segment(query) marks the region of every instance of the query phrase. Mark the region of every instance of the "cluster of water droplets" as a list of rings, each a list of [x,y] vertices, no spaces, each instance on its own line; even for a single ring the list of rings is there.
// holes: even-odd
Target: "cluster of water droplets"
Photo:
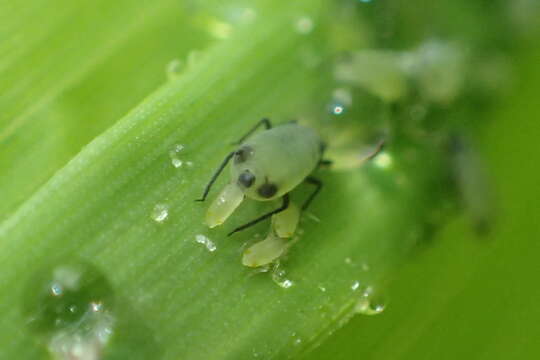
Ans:
[[[30,330],[38,334],[40,339],[45,345],[53,358],[60,360],[99,360],[113,334],[116,320],[113,314],[114,297],[112,289],[108,282],[97,269],[87,263],[73,263],[60,266],[41,272],[29,282],[23,310]]]
[[[184,71],[193,67],[200,59],[202,55],[201,51],[197,50],[191,50],[188,54],[185,61],[177,58],[173,59],[166,65],[165,70],[166,77],[168,81],[173,81],[177,79],[182,75]]]
[[[383,312],[385,308],[385,302],[382,296],[377,294],[376,293],[371,285],[364,285],[359,281],[356,280],[352,283],[350,288],[354,292],[360,293],[360,295],[354,306],[354,312],[365,315],[375,315],[379,314]]]
[[[385,299],[374,286],[365,281],[356,279],[352,281],[349,286],[350,290],[354,293],[359,295],[354,305],[353,312],[366,315],[376,315],[382,313],[385,308]],[[347,266],[363,273],[370,272],[371,268],[368,262],[363,260],[361,261],[352,259],[351,257],[345,257],[344,262]]]
[[[292,341],[293,339],[293,344],[296,346],[298,346],[302,344],[302,340],[300,336],[295,332],[294,331],[291,335]]]
[[[193,162],[192,161],[188,161],[181,159],[181,153],[185,150],[185,146],[181,144],[175,144],[171,150],[169,152],[169,156],[171,160],[171,164],[176,168],[180,168],[184,166],[185,165],[189,167],[193,166]]]
[[[213,252],[217,250],[217,247],[213,241],[211,240],[206,236],[202,234],[197,234],[195,238],[196,242],[200,244],[204,245],[209,252]]]

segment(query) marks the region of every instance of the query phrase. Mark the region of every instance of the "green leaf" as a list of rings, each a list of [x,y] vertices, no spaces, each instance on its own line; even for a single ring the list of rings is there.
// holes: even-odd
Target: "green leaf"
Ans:
[[[166,80],[165,68],[172,59],[184,59],[191,50],[205,48],[210,39],[202,27],[195,25],[183,7],[174,1],[163,0],[149,4],[127,1],[114,2],[96,1],[84,5],[58,0],[45,3],[34,1],[20,7],[12,2],[2,2],[0,12],[7,39],[0,42],[0,106],[4,109],[0,113],[0,185],[2,200],[0,204],[0,219],[4,219],[85,145],[112,124]],[[183,41],[164,41],[179,36]]]
[[[349,172],[320,172],[326,187],[301,222],[302,235],[281,264],[287,273],[276,279],[240,265],[242,247],[267,230],[268,223],[227,238],[226,231],[276,204],[246,204],[222,227],[211,231],[202,224],[207,204],[194,203],[216,166],[229,151],[229,145],[264,115],[281,122],[315,113],[322,107],[318,102],[332,92],[330,59],[334,51],[325,32],[333,13],[331,4],[304,0],[287,3],[262,2],[257,8],[257,24],[238,26],[230,39],[216,43],[196,56],[182,74],[163,85],[81,151],[0,225],[0,293],[7,294],[0,304],[0,334],[0,358],[32,359],[43,355],[75,327],[103,326],[113,333],[103,352],[109,358],[220,359],[287,358],[312,349],[357,312],[384,300],[384,282],[421,241],[425,217],[436,217],[442,196],[432,196],[433,189],[445,184],[444,155],[428,142],[403,138],[388,147],[386,155],[393,165],[372,163]],[[141,9],[128,3],[62,7],[55,21],[47,19],[43,27],[52,31],[49,43],[28,39],[28,52],[35,52],[28,64],[6,63],[13,72],[3,104],[11,104],[0,137],[3,142],[20,137],[20,143],[11,145],[5,159],[25,159],[15,155],[45,132],[57,121],[78,127],[83,94],[96,94],[102,81],[111,77],[112,66],[102,74],[88,70],[115,51],[123,54],[120,39],[140,36],[135,28],[146,29],[146,20],[158,26],[174,7],[170,2],[147,4]],[[160,65],[160,75],[145,83],[138,96],[123,96],[135,83],[113,81],[122,105],[111,95],[92,103],[115,110],[71,147],[63,148],[53,136],[36,143],[50,155],[58,145],[62,156],[56,161],[44,160],[45,174],[34,168],[36,151],[29,152],[24,166],[2,165],[2,169],[12,169],[5,181],[15,189],[17,179],[26,178],[27,189],[12,196],[6,206],[10,211],[93,136],[113,122],[164,76]],[[109,288],[106,322],[83,315],[80,323],[67,316],[52,322],[48,314],[80,311],[46,296],[58,296],[53,284],[68,288],[79,306],[98,306]],[[77,44],[81,40],[74,35],[80,25],[85,32],[98,26],[99,31],[74,54],[63,43]],[[24,76],[24,70],[44,54],[51,57],[35,70],[36,77]],[[43,77],[43,83],[24,88],[25,97],[18,98],[17,81],[21,78],[30,83]],[[47,335],[32,332],[32,325],[46,313]],[[197,234],[210,238],[218,248],[212,253],[196,241]],[[173,166],[170,154],[180,144],[184,148],[173,155],[184,162],[182,167]],[[142,21],[114,21],[141,11]],[[80,81],[81,92],[70,101],[69,89]],[[301,189],[292,195],[297,203],[306,193]],[[79,23],[69,20],[78,13],[85,14]],[[112,19],[94,23],[102,14],[109,14]],[[323,121],[317,118],[307,122],[315,126]],[[28,10],[35,20],[39,8]],[[276,285],[287,277],[290,286]],[[33,116],[47,115],[43,124]],[[107,111],[88,112],[88,118]],[[143,67],[142,62],[132,62],[133,68]],[[145,51],[132,49],[134,56]],[[164,37],[159,30],[153,36]],[[224,178],[215,187],[224,186]],[[79,80],[87,73],[88,81]]]

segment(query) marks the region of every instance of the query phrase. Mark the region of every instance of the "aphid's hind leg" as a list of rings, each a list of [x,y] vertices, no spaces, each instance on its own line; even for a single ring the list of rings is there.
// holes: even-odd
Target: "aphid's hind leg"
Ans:
[[[229,153],[222,162],[217,170],[215,171],[210,180],[207,184],[205,188],[204,192],[201,198],[200,199],[196,199],[196,201],[205,201],[206,198],[212,186],[219,176],[220,174],[231,159],[235,153],[234,151],[230,153]]]
[[[239,231],[243,230],[256,224],[272,216],[285,210],[289,207],[289,196],[290,195],[286,194],[282,196],[282,205],[278,208],[255,219],[247,223],[236,228],[227,235],[230,236],[235,233]]]
[[[251,129],[243,136],[236,142],[233,143],[233,145],[237,145],[240,144],[247,138],[251,135],[262,125],[264,125],[266,130],[271,129],[272,125],[269,119],[267,118],[263,118]]]
[[[315,197],[320,191],[323,185],[322,181],[314,177],[310,176],[308,176],[305,180],[306,183],[313,185],[316,187],[315,189],[306,200],[302,206],[302,211],[306,210],[312,201]]]
[[[317,169],[321,167],[325,167],[326,168],[332,165],[333,164],[333,160],[323,159],[323,157],[327,147],[327,145],[325,142],[321,141],[319,145],[320,159],[317,165]]]

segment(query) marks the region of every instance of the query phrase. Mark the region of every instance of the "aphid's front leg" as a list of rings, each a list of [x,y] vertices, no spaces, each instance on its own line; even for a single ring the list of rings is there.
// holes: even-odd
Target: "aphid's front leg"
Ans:
[[[225,167],[231,159],[234,156],[235,152],[230,152],[222,162],[219,167],[214,173],[211,179],[206,186],[203,194],[201,198],[200,199],[196,199],[196,201],[205,201],[206,198],[212,186],[219,176]]]
[[[306,183],[316,186],[315,190],[313,191],[307,199],[302,206],[302,210],[306,210],[312,201],[319,192],[321,189],[323,185],[322,181],[314,177],[310,176],[308,176],[305,180]]]
[[[264,125],[266,130],[271,129],[272,125],[269,119],[267,118],[263,118],[251,129],[243,136],[236,142],[233,143],[233,145],[237,145],[243,143],[245,139],[249,137],[251,135],[262,125]]]
[[[282,204],[279,208],[274,210],[259,217],[247,223],[236,228],[227,235],[229,236],[239,231],[243,230],[264,220],[270,217],[275,214],[279,213],[287,209],[289,205],[289,196],[290,195],[286,194],[282,197]]]

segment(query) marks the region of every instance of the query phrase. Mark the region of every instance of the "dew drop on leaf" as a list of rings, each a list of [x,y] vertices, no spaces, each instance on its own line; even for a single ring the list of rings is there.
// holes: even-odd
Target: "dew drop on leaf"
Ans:
[[[272,280],[279,286],[285,289],[287,289],[293,286],[294,282],[286,277],[286,271],[282,269],[281,270],[278,263],[274,268],[272,272]]]
[[[169,152],[169,156],[171,160],[171,164],[176,168],[180,168],[185,163],[179,157],[179,153],[181,153],[184,148],[184,145],[180,144],[176,144]]]
[[[371,286],[367,286],[363,291],[360,297],[356,303],[354,309],[355,313],[366,315],[376,315],[381,313],[385,310],[386,304],[384,298],[380,295],[376,294]]]
[[[373,159],[373,164],[378,167],[382,169],[388,169],[392,167],[393,161],[392,156],[386,152],[385,153],[384,151],[379,154]]]
[[[214,242],[204,235],[200,234],[197,234],[196,237],[196,242],[205,246],[208,251],[213,252],[217,249],[217,248]]]
[[[154,221],[158,223],[162,223],[167,219],[169,214],[168,207],[166,204],[161,204],[161,203],[155,205],[152,211],[151,216]]]
[[[37,335],[39,341],[44,343],[54,359],[85,360],[96,360],[101,358],[101,354],[108,343],[113,333],[116,319],[113,314],[114,296],[112,288],[107,280],[98,269],[86,263],[74,262],[43,270],[29,280],[23,296],[23,311],[30,331]]]

